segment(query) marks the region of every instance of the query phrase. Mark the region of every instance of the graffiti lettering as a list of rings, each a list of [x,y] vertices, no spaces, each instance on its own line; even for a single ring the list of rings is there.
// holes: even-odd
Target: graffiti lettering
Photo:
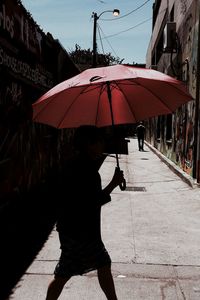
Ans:
[[[181,6],[181,10],[182,14],[184,14],[185,16],[187,9],[187,0],[181,0],[180,2]]]
[[[17,85],[19,84],[15,82],[13,82],[9,85],[11,86],[7,86],[6,91],[6,95],[10,95],[12,100],[14,103],[18,103],[20,101],[22,94],[22,90],[21,85]],[[7,96],[6,99],[8,98]]]
[[[34,69],[30,67],[27,63],[17,59],[15,57],[8,55],[1,47],[0,49],[0,65],[3,65],[10,69],[15,73],[21,75],[26,78],[32,81],[36,84],[39,84],[45,87],[52,87],[52,80],[43,74],[39,71],[38,67],[37,67]]]
[[[13,16],[8,16],[6,12],[5,5],[2,5],[2,8],[0,10],[0,28],[1,26],[4,30],[8,31],[11,37],[12,39],[14,35],[14,20]]]

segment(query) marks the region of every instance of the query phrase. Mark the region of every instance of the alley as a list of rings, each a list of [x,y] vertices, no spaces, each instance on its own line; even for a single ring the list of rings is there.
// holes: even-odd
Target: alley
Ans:
[[[112,268],[119,300],[195,300],[200,299],[200,191],[199,187],[192,188],[168,168],[146,144],[144,153],[137,150],[137,139],[130,139],[129,148],[129,155],[120,155],[120,166],[124,171],[127,182],[127,191],[114,190],[112,194],[112,202],[102,208],[102,237],[113,262]],[[60,253],[57,232],[53,230],[47,242],[18,284],[9,299],[18,300],[40,300],[45,299],[46,289],[51,278]],[[101,300],[105,299],[99,286],[95,271],[86,275],[72,278],[66,286],[59,300],[69,299],[74,300]],[[108,182],[113,173],[115,166],[115,157],[108,157],[100,170],[103,186]]]

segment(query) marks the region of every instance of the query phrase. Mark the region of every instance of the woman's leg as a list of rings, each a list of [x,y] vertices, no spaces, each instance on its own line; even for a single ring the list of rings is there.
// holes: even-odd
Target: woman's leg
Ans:
[[[108,300],[117,300],[117,296],[116,295],[114,283],[111,271],[111,266],[109,265],[104,267],[103,267],[97,270],[98,277],[99,283]]]
[[[71,277],[65,278],[59,277],[55,277],[51,283],[49,285],[47,292],[46,300],[57,300],[60,295],[65,284],[70,278]]]
[[[140,138],[138,136],[138,149],[140,152],[140,146],[141,148],[140,143]]]

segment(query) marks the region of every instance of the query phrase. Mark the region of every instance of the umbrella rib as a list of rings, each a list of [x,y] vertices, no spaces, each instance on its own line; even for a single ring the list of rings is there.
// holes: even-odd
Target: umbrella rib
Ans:
[[[54,99],[55,98],[57,97],[57,94],[53,95],[49,100],[50,101],[47,101],[40,111],[37,113],[37,116],[36,114],[33,120],[35,120],[45,109],[48,104],[49,106],[49,102],[50,104]],[[33,106],[37,104],[37,102],[36,102],[32,104],[34,105]]]
[[[62,90],[58,92],[53,95],[49,100],[50,101],[47,101],[43,107],[37,114],[34,118],[35,119],[45,110],[46,106],[50,104],[54,99],[55,98],[64,91]],[[69,88],[76,88],[78,84],[78,83],[72,87]],[[33,106],[37,104],[37,102],[35,102],[34,104],[33,102]]]
[[[81,93],[76,96],[68,108],[65,112],[60,122],[58,123],[57,128],[62,128],[59,126],[61,126],[65,118],[65,117],[68,113],[71,108],[76,101],[80,94],[84,92],[84,90],[85,90],[89,87],[87,86],[84,87],[83,85],[84,88],[82,92],[81,90]]]
[[[169,111],[173,112],[172,111],[172,109],[163,101],[161,97],[151,90],[149,88],[145,87],[145,89],[149,91],[154,97],[158,98],[161,102],[162,104],[163,102],[163,105],[169,109]],[[141,85],[139,86],[144,87],[139,83],[136,84]]]
[[[128,105],[130,110],[136,121],[137,121],[136,115],[135,114],[131,107],[127,98],[125,94],[118,84],[116,83],[118,82],[114,82],[116,86],[121,92],[124,96]]]
[[[150,89],[137,82],[136,83],[139,85],[149,91],[152,95],[156,97],[162,102],[164,106],[168,108],[171,113],[174,111],[162,100],[162,98]],[[163,82],[171,87],[172,87],[178,91],[180,95],[186,96],[184,95],[186,94],[174,85],[168,82],[165,82],[161,80],[161,82]],[[135,82],[133,79],[131,81]]]
[[[63,92],[64,91],[59,91],[59,92],[53,95],[49,100],[50,101],[47,101],[43,107],[37,114],[34,118],[35,120],[46,108],[46,106],[50,104],[59,94]],[[92,91],[89,88],[88,91],[84,91],[87,90],[88,86],[85,86],[85,89],[83,91],[82,90],[80,94],[88,92]],[[99,87],[95,85],[96,86],[92,88],[94,89],[96,89]],[[72,89],[77,87],[75,86],[71,87]],[[62,120],[59,124],[58,126],[60,126],[60,123],[62,123]],[[33,106],[36,104],[38,103],[34,103]],[[84,84],[82,87],[84,88]],[[74,103],[70,104],[73,105],[73,104]],[[75,100],[76,102],[76,99]],[[69,108],[70,110],[70,107]]]
[[[96,117],[95,124],[97,125],[98,116],[98,112],[100,104],[100,99],[102,94],[106,87],[106,85],[102,84],[104,85],[100,85],[101,87],[98,99],[97,109],[96,113]]]
[[[84,90],[80,93],[83,94],[88,92],[92,92],[91,91],[99,88],[99,86],[103,85],[101,84],[94,84],[96,85],[92,84],[90,85],[92,86],[87,86],[86,90]]]
[[[185,92],[184,92],[177,87],[177,86],[172,84],[169,82],[165,82],[165,84],[169,85],[171,87],[175,88],[178,92],[180,95],[185,96],[186,96]],[[189,94],[188,97],[189,99]],[[187,93],[187,90],[186,91]]]
[[[185,92],[181,90],[175,85],[172,83],[165,81],[161,80],[159,81],[171,87],[172,87],[177,90],[177,93],[178,91],[180,95],[186,96]],[[143,86],[141,84],[135,81],[136,80],[141,78],[142,79],[141,77],[138,77],[134,79],[129,78],[131,79],[126,78],[128,79],[126,80],[133,82],[131,83],[125,83],[121,81],[122,82],[118,81],[123,85],[131,85],[133,83],[137,84],[135,85],[139,85]],[[156,83],[159,80],[155,80]],[[150,91],[149,89],[145,87],[147,89]],[[153,95],[153,92],[152,93]]]

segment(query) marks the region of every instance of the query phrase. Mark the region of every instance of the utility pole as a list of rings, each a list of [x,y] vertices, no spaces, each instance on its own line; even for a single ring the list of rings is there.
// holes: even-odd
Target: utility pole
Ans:
[[[120,13],[119,9],[115,9],[113,10],[109,10],[103,11],[103,12],[99,14],[99,16],[94,12],[92,13],[92,17],[94,18],[93,35],[93,48],[92,63],[92,67],[96,67],[97,65],[97,43],[96,39],[97,25],[97,21],[100,17],[103,14],[107,12],[112,12],[114,16],[118,16]]]
[[[97,22],[98,18],[97,13],[93,13],[94,22],[93,33],[93,50],[92,63],[92,67],[96,67],[97,63],[97,49],[96,36],[97,26]]]

